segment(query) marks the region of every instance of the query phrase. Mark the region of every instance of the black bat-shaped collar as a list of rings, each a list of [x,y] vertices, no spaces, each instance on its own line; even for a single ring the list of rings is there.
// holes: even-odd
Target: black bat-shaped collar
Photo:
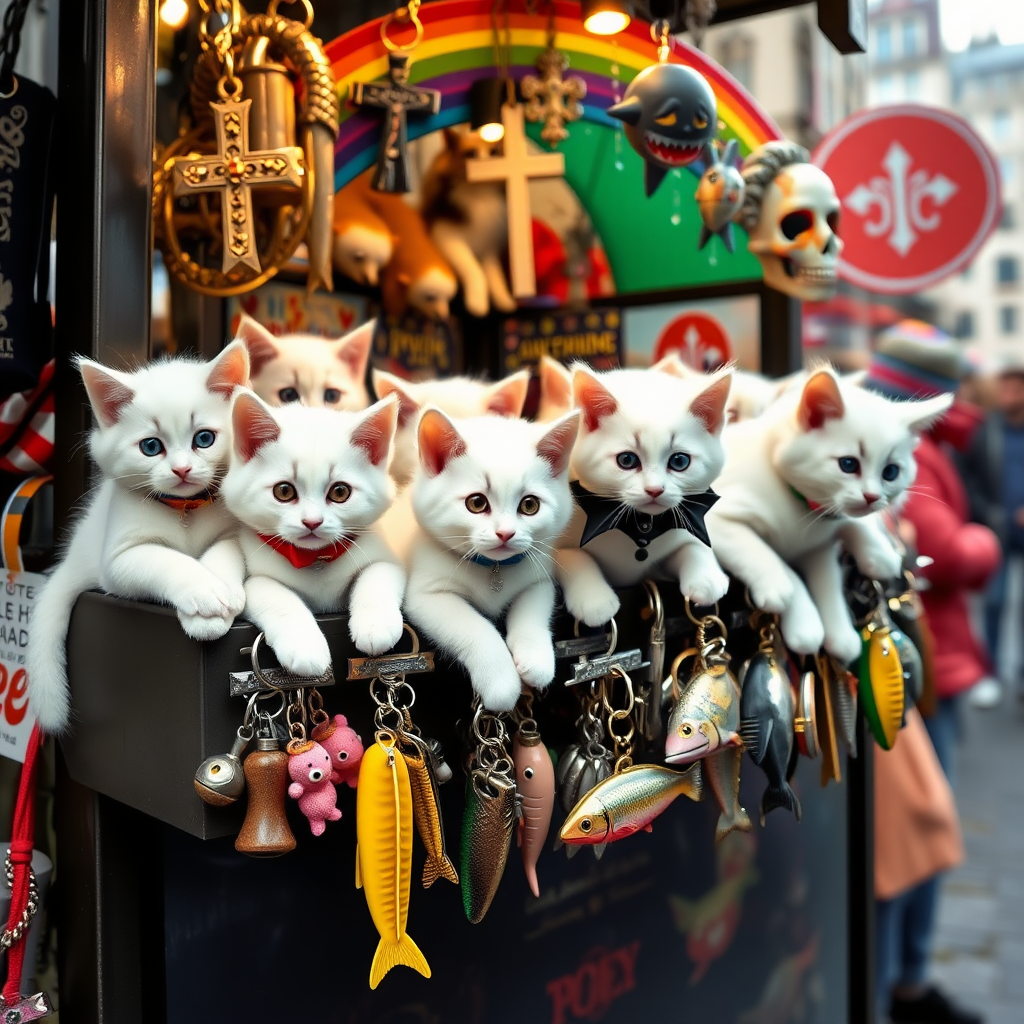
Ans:
[[[706,492],[689,495],[677,506],[657,515],[642,513],[630,508],[614,498],[603,498],[589,491],[577,480],[571,483],[572,494],[588,518],[580,542],[581,548],[601,534],[614,529],[623,533],[633,541],[637,548],[635,556],[638,561],[645,561],[650,553],[646,549],[651,541],[674,529],[685,529],[704,544],[710,547],[710,541],[704,522],[704,515],[720,497],[709,488]]]

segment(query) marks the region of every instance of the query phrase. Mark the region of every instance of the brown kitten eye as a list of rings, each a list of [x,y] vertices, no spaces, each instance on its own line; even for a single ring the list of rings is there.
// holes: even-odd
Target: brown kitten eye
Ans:
[[[486,497],[480,493],[474,493],[467,497],[465,504],[467,509],[474,514],[480,514],[489,511],[489,503]]]
[[[327,496],[329,501],[336,503],[342,503],[348,500],[351,494],[351,490],[350,486],[343,482],[336,482],[329,488]]]
[[[297,496],[297,492],[294,486],[289,482],[282,481],[274,485],[272,492],[276,500],[283,503],[294,501]]]
[[[536,496],[530,495],[525,495],[519,504],[518,509],[519,513],[524,515],[531,516],[535,515],[539,511],[540,505],[540,501]]]

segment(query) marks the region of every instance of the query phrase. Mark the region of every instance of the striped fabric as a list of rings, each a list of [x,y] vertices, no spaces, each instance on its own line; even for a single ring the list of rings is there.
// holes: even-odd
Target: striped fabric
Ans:
[[[12,395],[0,405],[0,471],[20,476],[32,476],[45,472],[52,458],[54,443],[54,403],[53,380],[55,361],[51,360],[43,368],[38,385],[34,389]]]

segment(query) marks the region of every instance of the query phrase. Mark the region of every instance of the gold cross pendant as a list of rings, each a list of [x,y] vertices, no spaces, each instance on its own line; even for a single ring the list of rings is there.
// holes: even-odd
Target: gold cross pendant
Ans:
[[[223,273],[227,274],[239,265],[249,267],[258,274],[262,271],[256,240],[252,196],[253,191],[269,188],[301,188],[304,170],[303,150],[299,147],[288,146],[273,150],[250,151],[248,140],[249,116],[252,101],[229,98],[223,103],[210,103],[216,128],[217,153],[210,156],[189,156],[175,160],[173,167],[173,193],[175,197],[215,192],[220,194],[223,238]]]

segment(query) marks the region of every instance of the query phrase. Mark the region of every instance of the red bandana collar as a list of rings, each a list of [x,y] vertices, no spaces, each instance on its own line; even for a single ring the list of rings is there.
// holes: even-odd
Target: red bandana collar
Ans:
[[[154,500],[163,505],[181,513],[187,512],[211,505],[216,499],[216,491],[211,488],[196,495],[186,498],[179,498],[172,495],[158,494],[153,495]]]
[[[295,567],[300,569],[307,568],[318,563],[327,563],[335,560],[346,553],[353,543],[353,538],[344,535],[339,541],[325,547],[316,549],[302,548],[276,537],[261,534],[257,534],[261,541],[275,550],[287,559]]]

